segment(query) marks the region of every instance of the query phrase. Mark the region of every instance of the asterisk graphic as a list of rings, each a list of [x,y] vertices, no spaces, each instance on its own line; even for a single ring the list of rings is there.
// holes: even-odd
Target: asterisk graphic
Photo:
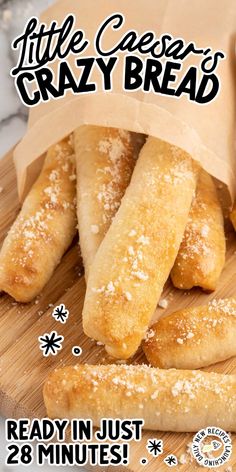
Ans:
[[[156,457],[160,454],[162,454],[163,450],[163,441],[155,438],[154,438],[147,440],[147,444],[146,447],[149,453]]]
[[[39,336],[38,338],[40,346],[39,347],[43,352],[43,356],[47,357],[51,354],[55,356],[62,348],[62,342],[64,341],[64,337],[59,335],[59,337],[57,331],[53,331],[50,333],[46,333],[42,336]]]
[[[178,461],[175,455],[171,454],[167,456],[164,460],[164,462],[165,462],[167,466],[172,467],[177,466],[178,462]]]
[[[59,306],[55,307],[55,309],[53,311],[52,316],[57,320],[55,321],[59,321],[64,324],[65,324],[69,316],[69,310],[66,309],[64,304],[60,304]]]

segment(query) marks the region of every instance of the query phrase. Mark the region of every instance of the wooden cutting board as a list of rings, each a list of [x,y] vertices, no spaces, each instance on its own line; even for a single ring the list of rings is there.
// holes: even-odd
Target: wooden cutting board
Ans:
[[[103,348],[83,335],[81,320],[81,314],[85,291],[85,283],[82,275],[82,263],[77,242],[73,245],[65,255],[59,267],[39,298],[35,302],[25,305],[16,303],[8,295],[0,294],[0,411],[3,416],[16,418],[25,417],[44,417],[46,413],[43,403],[42,392],[42,387],[46,377],[55,367],[78,362],[97,363],[112,363],[111,359],[107,356]],[[131,462],[128,470],[135,472],[145,471],[150,472],[164,472],[170,469],[162,462],[166,455],[173,453],[179,458],[182,453],[186,453],[187,444],[192,440],[193,434],[179,434],[152,432],[145,431],[141,442],[133,444],[131,450]],[[216,297],[226,297],[236,295],[236,236],[231,227],[228,234],[227,261],[217,291],[213,294],[203,294],[200,290],[195,289],[188,293],[174,289],[168,281],[163,296],[170,301],[167,310],[157,309],[155,317],[170,313],[178,309],[205,303]],[[16,185],[16,179],[11,152],[0,161],[0,186],[4,188],[0,196],[0,239],[3,240],[19,209]],[[45,358],[39,349],[38,336],[48,333],[54,329],[65,337],[62,351],[56,356]],[[149,455],[145,446],[148,438],[162,438],[164,442],[164,453],[158,458],[153,458]],[[63,302],[70,311],[69,321],[64,325],[57,323],[51,315],[53,307]],[[225,373],[236,373],[236,359],[234,358],[213,366],[206,370]],[[187,463],[173,468],[172,470],[183,471],[207,470],[197,466],[196,462],[187,454]],[[230,462],[216,470],[225,471],[230,464],[236,472],[236,436],[232,435],[234,446]],[[83,351],[81,357],[75,358],[72,353],[72,346],[80,345]],[[140,350],[135,357],[134,361],[140,363],[146,360]],[[147,465],[143,465],[139,462],[145,456],[148,460]],[[122,466],[113,470],[123,470]]]

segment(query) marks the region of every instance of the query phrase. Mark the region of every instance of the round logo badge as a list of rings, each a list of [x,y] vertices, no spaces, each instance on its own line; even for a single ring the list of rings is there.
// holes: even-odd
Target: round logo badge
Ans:
[[[193,439],[192,446],[192,451],[193,455],[196,460],[201,466],[211,468],[218,467],[228,461],[232,453],[232,442],[230,436],[225,431],[220,428],[212,426],[201,430],[196,433]]]

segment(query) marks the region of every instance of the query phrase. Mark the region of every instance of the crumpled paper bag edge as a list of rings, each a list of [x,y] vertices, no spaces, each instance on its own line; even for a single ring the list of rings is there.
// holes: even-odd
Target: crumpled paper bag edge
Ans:
[[[196,131],[187,124],[166,110],[154,104],[146,103],[129,96],[116,93],[109,94],[97,93],[94,95],[86,95],[74,97],[62,106],[38,120],[27,132],[14,151],[14,159],[17,175],[18,192],[20,201],[24,199],[31,187],[34,180],[43,161],[43,155],[51,145],[55,144],[79,126],[86,124],[119,128],[149,135],[159,138],[181,148],[192,156],[194,160],[198,161],[207,172],[228,186],[232,202],[235,197],[235,176],[229,164],[221,160],[214,152],[207,148],[201,140]],[[22,165],[22,157],[25,153],[25,149],[30,149],[25,165]],[[34,163],[37,164],[37,172],[33,171]],[[43,130],[44,140],[40,140]],[[107,110],[104,116],[103,109]],[[32,171],[28,173],[30,166]],[[66,115],[70,117],[67,121]]]

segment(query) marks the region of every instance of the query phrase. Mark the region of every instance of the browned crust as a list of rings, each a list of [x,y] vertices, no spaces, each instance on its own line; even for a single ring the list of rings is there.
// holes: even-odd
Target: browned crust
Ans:
[[[199,286],[208,291],[215,290],[225,262],[225,255],[226,247],[224,231],[224,223],[222,209],[217,197],[215,185],[211,176],[203,170],[201,170],[197,186],[196,193],[190,212],[188,222],[180,248],[173,268],[171,272],[172,283],[178,288],[183,289],[190,289],[195,286]]]
[[[144,365],[135,366],[131,365],[111,365],[101,366],[91,365],[78,365],[59,369],[51,374],[45,382],[43,394],[48,416],[54,418],[91,418],[95,426],[99,426],[101,418],[143,418],[145,422],[145,428],[150,429],[168,431],[196,431],[211,424],[221,427],[227,431],[236,431],[236,377],[227,375],[194,371],[184,371],[155,369]]]
[[[110,355],[120,358],[128,358],[134,354],[143,338],[177,254],[187,221],[189,211],[196,184],[198,169],[189,155],[177,148],[154,138],[149,137],[142,149],[133,173],[131,181],[122,200],[121,205],[105,237],[98,250],[90,270],[89,274],[83,314],[83,325],[85,333],[89,336],[104,343]]]
[[[55,268],[60,261],[62,256],[72,241],[76,230],[75,193],[75,180],[74,154],[70,139],[69,138],[50,148],[47,154],[43,168],[37,180],[25,200],[20,213],[11,228],[3,244],[0,255],[0,288],[18,301],[23,302],[28,302],[38,295],[51,276]]]
[[[207,305],[178,311],[158,320],[150,329],[147,333],[146,338],[142,345],[145,355],[152,366],[163,368],[192,369],[204,367],[228,359],[236,354],[236,345],[235,341],[236,331],[236,299],[227,299],[213,300]]]

